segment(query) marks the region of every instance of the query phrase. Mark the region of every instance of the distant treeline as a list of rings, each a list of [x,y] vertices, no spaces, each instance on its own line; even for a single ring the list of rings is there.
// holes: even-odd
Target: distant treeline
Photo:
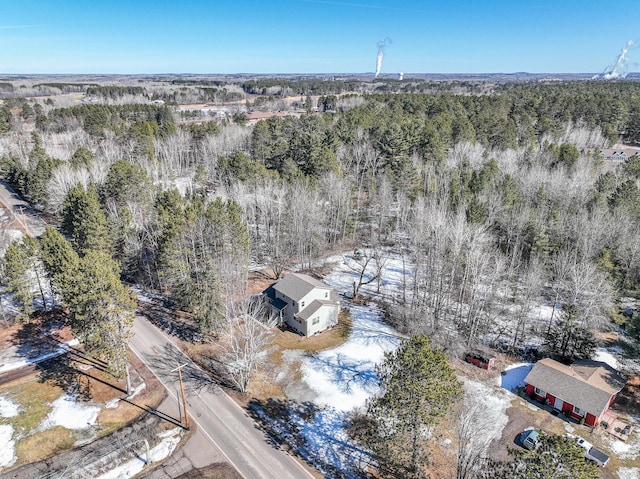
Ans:
[[[42,129],[49,129],[53,131],[65,131],[68,127],[68,120],[73,119],[81,122],[86,132],[93,136],[101,136],[105,129],[112,129],[136,123],[151,123],[161,129],[174,128],[174,124],[172,112],[168,107],[161,105],[135,104],[117,105],[98,105],[84,104],[66,108],[53,109],[49,113],[45,124],[38,125]]]
[[[146,95],[146,91],[144,87],[136,86],[90,86],[86,91],[87,95],[113,99],[121,98],[126,95],[133,95],[142,96]]]
[[[33,89],[52,88],[59,89],[61,92],[66,93],[84,92],[87,88],[92,87],[99,87],[99,85],[94,83],[60,83],[54,82],[52,83],[43,83],[34,85]]]
[[[215,80],[185,80],[178,79],[174,80],[170,80],[170,84],[174,85],[195,86],[210,86],[219,87],[227,85],[227,82],[223,81]]]
[[[303,95],[317,95],[338,94],[351,91],[357,91],[362,82],[357,80],[339,81],[334,81],[318,79],[296,80],[298,81],[269,78],[245,81],[241,84],[242,88],[246,93],[264,95],[274,94],[269,90],[279,89],[286,94]]]

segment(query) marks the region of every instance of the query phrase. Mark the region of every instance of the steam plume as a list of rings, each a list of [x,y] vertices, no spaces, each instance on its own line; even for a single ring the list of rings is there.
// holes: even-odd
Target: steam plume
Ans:
[[[381,41],[377,42],[377,55],[375,75],[374,78],[378,77],[380,73],[385,52],[386,45],[392,44],[392,40],[388,37],[385,37],[385,39]]]
[[[614,62],[605,69],[602,74],[594,76],[593,79],[599,79],[610,80],[614,79],[625,78],[627,74],[626,68],[628,61],[628,53],[630,49],[634,44],[634,40],[629,40],[625,46],[624,46]]]

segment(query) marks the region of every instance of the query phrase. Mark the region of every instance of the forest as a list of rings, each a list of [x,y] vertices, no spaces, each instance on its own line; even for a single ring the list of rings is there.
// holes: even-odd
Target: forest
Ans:
[[[602,159],[601,150],[620,144],[640,144],[640,83],[631,81],[533,82],[483,84],[410,80],[376,82],[265,79],[245,81],[154,81],[150,84],[117,85],[88,83],[36,84],[22,88],[30,94],[20,97],[18,82],[0,82],[0,175],[65,234],[49,228],[39,243],[27,238],[12,243],[3,255],[1,278],[21,310],[16,320],[28,319],[37,307],[51,307],[45,296],[72,309],[72,321],[86,338],[97,338],[91,327],[110,327],[125,334],[131,304],[119,280],[165,296],[171,304],[191,314],[202,335],[215,338],[229,329],[238,299],[246,297],[248,271],[262,268],[276,279],[289,270],[310,270],[331,253],[361,250],[381,263],[391,254],[402,256],[406,281],[401,295],[382,301],[386,320],[405,336],[425,335],[450,356],[461,355],[469,346],[486,345],[517,355],[552,356],[565,361],[592,355],[601,333],[619,328],[631,338],[640,339],[640,155],[621,163]],[[196,102],[211,102],[211,108],[233,108],[233,117],[185,121],[179,109]],[[247,122],[247,114],[275,100],[291,114]],[[553,314],[542,323],[531,321],[531,312],[543,301],[553,305]],[[102,277],[104,296],[94,297],[86,290],[93,273]],[[120,359],[124,353],[112,344],[88,345]],[[93,306],[109,304],[102,317],[88,321]],[[69,96],[80,92],[84,101],[71,104]],[[32,288],[34,270],[40,287]]]
[[[57,216],[77,252],[94,243],[121,264],[123,277],[169,296],[179,305],[192,310],[204,332],[215,332],[225,313],[204,307],[202,281],[219,286],[208,293],[230,298],[229,286],[240,292],[250,262],[269,265],[276,276],[295,265],[310,266],[326,253],[352,247],[400,249],[416,268],[411,300],[386,305],[390,321],[403,330],[463,338],[464,342],[501,341],[516,349],[526,344],[531,332],[525,317],[540,294],[576,307],[576,319],[585,330],[608,328],[610,319],[625,322],[616,301],[622,296],[636,296],[639,283],[640,159],[635,158],[615,169],[605,167],[597,152],[621,139],[631,145],[640,139],[640,86],[634,82],[567,82],[555,84],[523,83],[497,85],[491,94],[347,94],[330,98],[332,110],[265,119],[250,127],[229,122],[181,124],[171,106],[146,102],[119,104],[104,102],[55,107],[55,99],[5,99],[0,112],[0,158],[3,177],[41,210]],[[145,87],[78,85],[89,96],[145,95]],[[292,86],[276,79],[242,83],[243,91]],[[188,192],[180,196],[172,186],[176,178],[188,181]],[[95,232],[79,232],[84,221],[94,224]],[[303,82],[294,93],[319,89]],[[321,95],[316,104],[324,105],[328,98]]]

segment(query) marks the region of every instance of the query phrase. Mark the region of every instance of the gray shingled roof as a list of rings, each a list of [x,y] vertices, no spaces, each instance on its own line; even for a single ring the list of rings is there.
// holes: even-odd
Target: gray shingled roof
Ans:
[[[273,285],[273,288],[294,301],[299,301],[315,288],[330,290],[330,287],[319,281],[305,274],[299,273],[290,273]]]
[[[607,408],[610,398],[624,387],[625,381],[615,370],[605,363],[594,361],[577,361],[569,367],[551,359],[547,358],[536,363],[525,379],[525,383],[530,384],[544,391],[596,416],[600,417],[603,411]]]
[[[321,308],[326,305],[334,306],[334,307],[339,305],[335,301],[325,300],[314,300],[303,310],[297,315],[297,318],[306,321]]]

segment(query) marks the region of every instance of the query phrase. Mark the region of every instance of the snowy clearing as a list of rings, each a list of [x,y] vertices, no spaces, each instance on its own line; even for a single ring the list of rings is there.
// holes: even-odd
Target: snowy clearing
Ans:
[[[375,374],[375,366],[384,359],[384,353],[396,349],[400,343],[400,339],[391,328],[381,323],[381,314],[375,307],[355,305],[349,308],[352,319],[352,330],[348,339],[344,344],[330,350],[320,352],[304,360],[301,368],[304,382],[316,393],[315,404],[330,406],[339,411],[349,411],[363,406],[366,400],[378,391],[377,378]]]
[[[4,397],[0,396],[0,417],[7,418],[14,417],[18,415],[19,409],[19,405],[8,399]]]
[[[12,439],[14,431],[12,425],[0,425],[0,472],[3,467],[8,467],[12,465],[16,462],[17,458],[15,454],[15,441]]]
[[[513,397],[502,390],[482,383],[465,378],[458,378],[463,381],[465,396],[465,402],[468,408],[481,406],[482,416],[481,420],[483,427],[481,440],[488,442],[501,437],[503,429],[507,424],[509,419],[506,411],[510,407]]]
[[[40,430],[44,430],[56,426],[61,426],[68,429],[84,429],[96,423],[97,418],[100,408],[96,406],[87,405],[77,402],[75,397],[67,394],[64,394],[51,403],[52,410],[40,425]]]

